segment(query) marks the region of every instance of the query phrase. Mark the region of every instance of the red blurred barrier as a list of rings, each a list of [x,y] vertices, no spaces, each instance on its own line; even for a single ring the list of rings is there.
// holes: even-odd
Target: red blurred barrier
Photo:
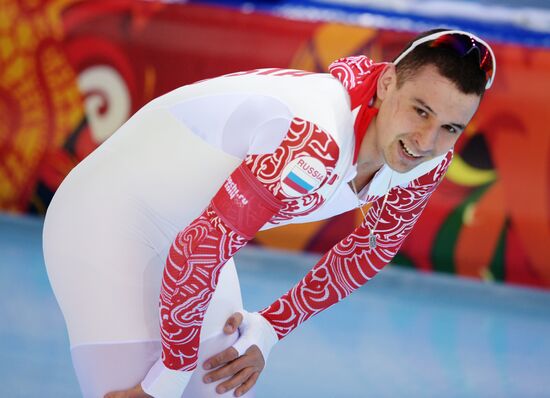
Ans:
[[[289,67],[323,72],[333,59],[349,54],[366,53],[378,60],[392,59],[414,34],[337,24],[294,21],[257,13],[247,14],[219,7],[151,2],[50,0],[35,4],[13,1],[1,5],[0,14],[0,208],[10,211],[43,213],[55,190],[69,170],[103,141],[134,112],[151,99],[183,84],[226,73],[262,67]],[[494,44],[498,65],[496,81],[461,141],[447,178],[433,197],[424,215],[395,260],[425,270],[438,270],[468,276],[550,288],[550,132],[547,113],[550,84],[550,50],[540,48],[527,48],[509,44]],[[325,251],[357,223],[356,215],[350,213],[330,220],[308,225],[287,227],[263,233],[256,239],[256,243],[302,250]]]

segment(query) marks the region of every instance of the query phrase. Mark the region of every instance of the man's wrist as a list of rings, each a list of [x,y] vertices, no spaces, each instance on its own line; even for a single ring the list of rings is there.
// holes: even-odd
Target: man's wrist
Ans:
[[[233,346],[238,352],[242,356],[251,345],[256,345],[261,351],[265,361],[266,361],[272,348],[279,340],[277,335],[271,324],[262,315],[257,312],[251,313],[243,310],[243,321],[239,329],[241,336]]]

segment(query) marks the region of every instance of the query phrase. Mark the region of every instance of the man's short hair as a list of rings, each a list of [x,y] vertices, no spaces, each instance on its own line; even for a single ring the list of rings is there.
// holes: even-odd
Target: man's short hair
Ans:
[[[401,87],[405,82],[413,77],[423,67],[429,65],[434,65],[442,76],[446,77],[454,83],[460,91],[466,94],[474,93],[480,96],[485,92],[486,78],[485,72],[480,69],[479,56],[474,50],[463,57],[453,49],[444,46],[430,47],[429,42],[421,44],[415,48],[408,54],[396,65],[397,81],[397,87]],[[444,31],[449,29],[434,29],[423,33],[413,39],[405,48],[403,52],[413,44],[417,40],[432,34]]]

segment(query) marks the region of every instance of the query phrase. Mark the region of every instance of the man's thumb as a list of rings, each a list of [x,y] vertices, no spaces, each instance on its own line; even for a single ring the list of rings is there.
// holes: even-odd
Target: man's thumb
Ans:
[[[237,312],[230,316],[226,322],[225,326],[224,327],[224,333],[229,334],[230,334],[234,333],[241,324],[243,319],[243,315],[241,313]]]

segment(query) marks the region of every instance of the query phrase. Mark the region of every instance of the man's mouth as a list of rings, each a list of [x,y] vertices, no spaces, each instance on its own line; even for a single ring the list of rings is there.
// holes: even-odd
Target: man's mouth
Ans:
[[[405,143],[401,140],[399,140],[399,142],[402,148],[406,155],[413,158],[421,158],[422,156],[415,153],[414,151],[407,147]]]

